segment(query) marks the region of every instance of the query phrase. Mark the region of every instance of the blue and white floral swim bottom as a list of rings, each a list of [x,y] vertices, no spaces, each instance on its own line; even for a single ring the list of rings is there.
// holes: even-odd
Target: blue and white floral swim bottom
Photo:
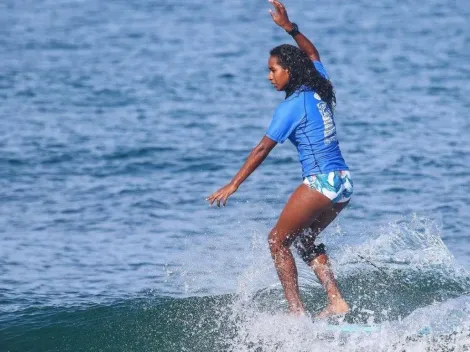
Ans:
[[[312,189],[314,189],[326,196],[334,203],[338,203],[347,202],[351,197],[353,193],[353,182],[349,171],[334,171],[324,174],[319,174],[306,177],[303,182]]]

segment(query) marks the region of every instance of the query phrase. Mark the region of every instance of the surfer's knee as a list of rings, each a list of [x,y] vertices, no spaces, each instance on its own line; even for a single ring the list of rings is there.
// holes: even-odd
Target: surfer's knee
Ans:
[[[281,251],[289,248],[292,243],[292,236],[289,236],[286,232],[285,234],[282,230],[275,228],[273,228],[270,233],[268,237],[268,242],[270,250],[272,255]]]

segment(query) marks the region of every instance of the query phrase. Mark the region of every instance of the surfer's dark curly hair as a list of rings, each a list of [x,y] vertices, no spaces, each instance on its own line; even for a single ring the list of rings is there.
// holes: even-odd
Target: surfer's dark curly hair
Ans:
[[[289,71],[290,78],[285,90],[286,92],[286,98],[293,94],[296,91],[314,90],[315,92],[319,94],[323,101],[327,103],[331,108],[335,108],[336,100],[333,86],[329,80],[324,78],[315,68],[307,54],[294,45],[284,44],[274,48],[270,51],[270,55],[276,57],[280,66]]]

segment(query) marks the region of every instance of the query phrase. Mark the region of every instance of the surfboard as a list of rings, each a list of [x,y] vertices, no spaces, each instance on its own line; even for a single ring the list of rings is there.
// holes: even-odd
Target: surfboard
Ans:
[[[353,324],[349,324],[339,324],[338,325],[330,324],[326,325],[326,329],[330,331],[342,332],[349,333],[371,333],[378,332],[382,330],[381,326],[377,325]],[[418,330],[415,334],[422,336],[431,334],[432,331],[430,327],[426,326]]]
[[[352,333],[369,333],[376,332],[380,331],[380,326],[374,325],[352,324],[337,324],[339,325],[328,324],[326,327],[327,330],[334,331]]]

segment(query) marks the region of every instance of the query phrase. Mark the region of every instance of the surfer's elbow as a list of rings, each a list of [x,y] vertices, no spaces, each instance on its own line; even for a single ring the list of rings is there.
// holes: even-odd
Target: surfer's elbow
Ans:
[[[265,136],[253,150],[253,152],[259,155],[261,155],[265,157],[269,154],[276,144],[276,142],[272,141],[266,137]]]
[[[252,151],[252,154],[255,158],[261,160],[259,161],[263,161],[268,155],[270,151],[267,147],[262,144],[258,144]]]
[[[255,147],[253,148],[253,152],[256,154],[261,155],[265,155],[269,154],[269,150],[268,150],[267,146],[262,143],[260,143]]]

